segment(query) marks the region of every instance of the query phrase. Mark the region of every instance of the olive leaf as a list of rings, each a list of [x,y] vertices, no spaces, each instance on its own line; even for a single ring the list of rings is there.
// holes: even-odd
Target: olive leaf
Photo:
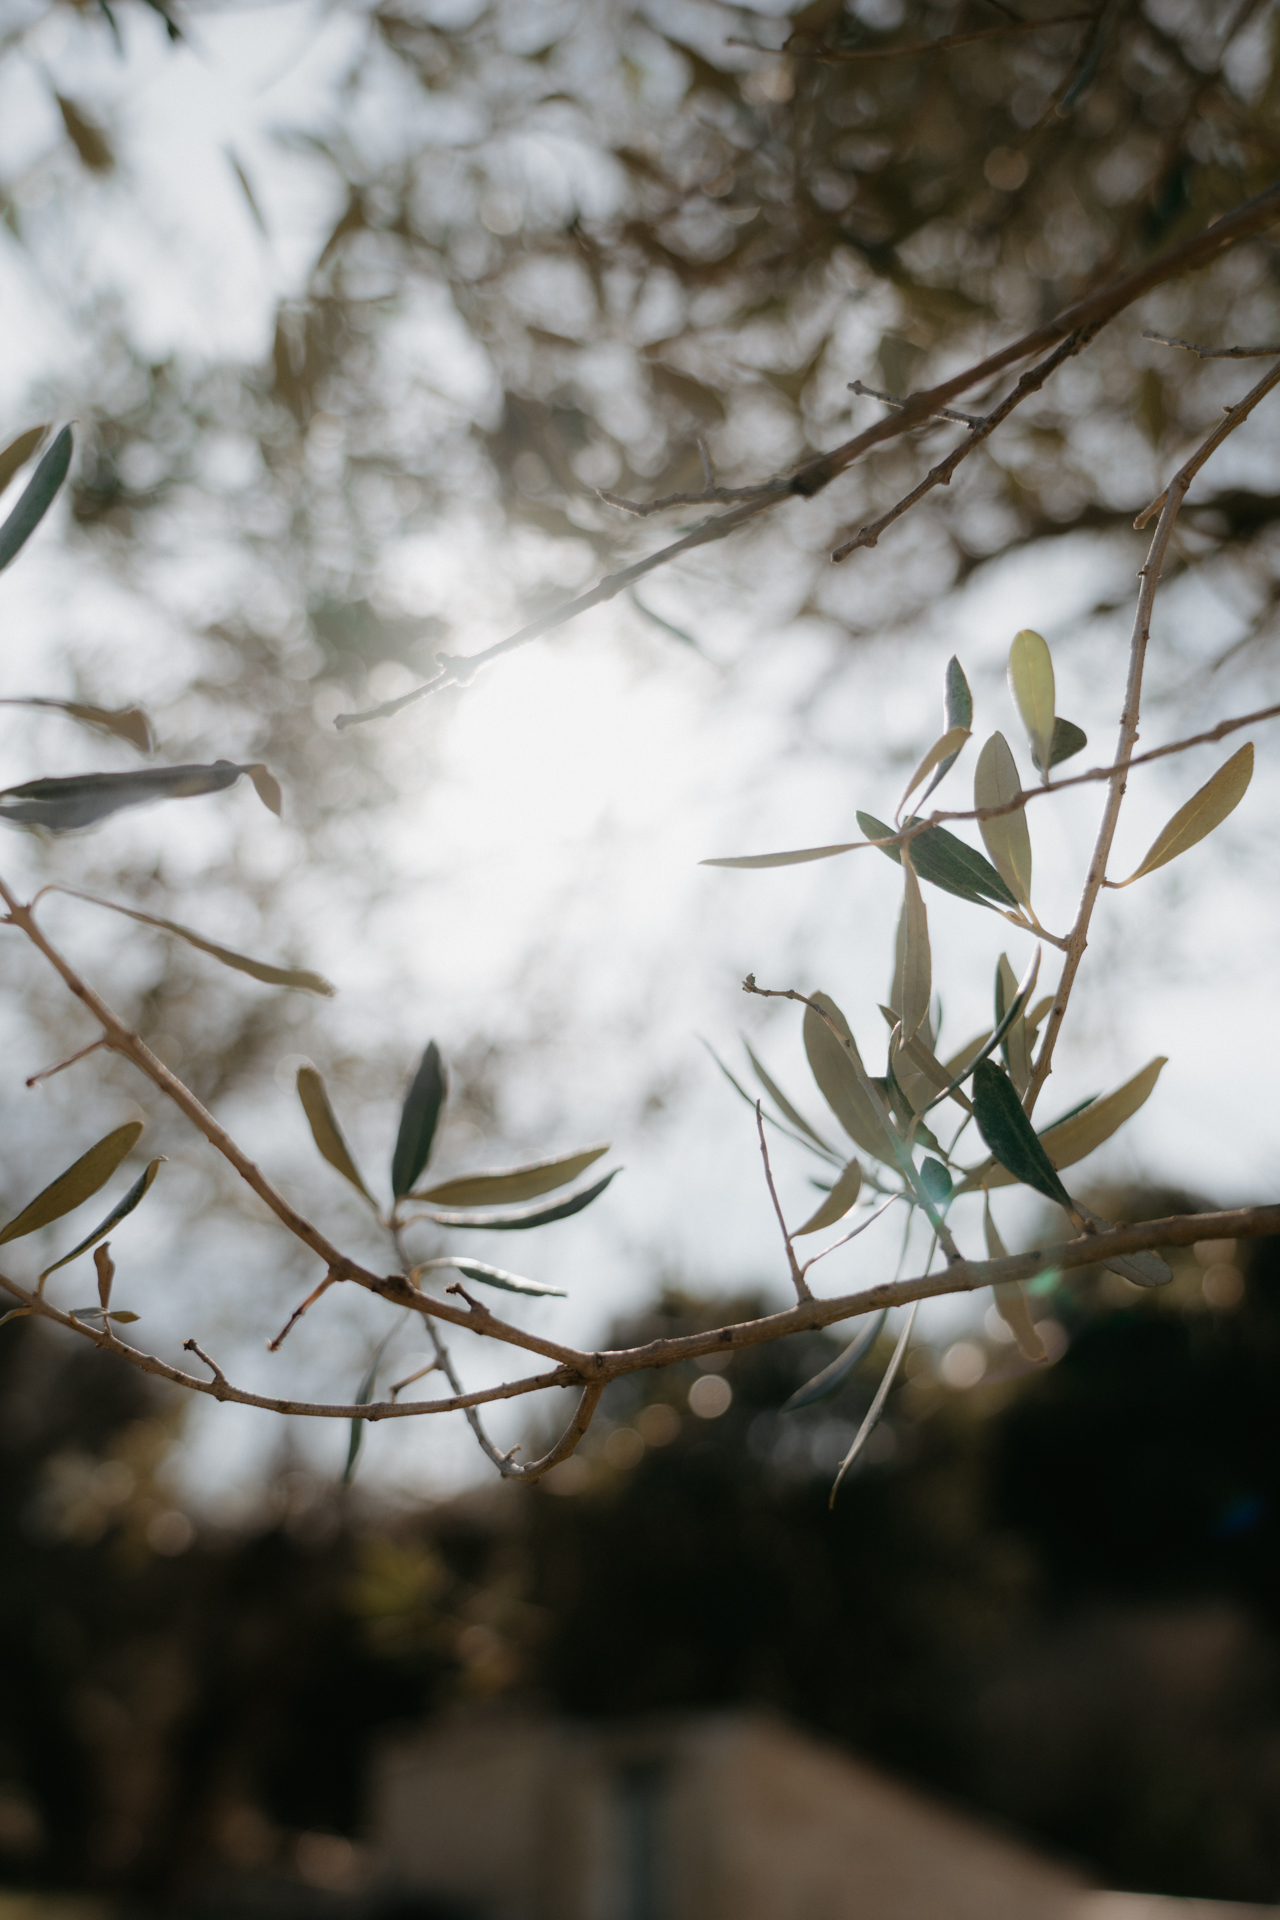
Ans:
[[[794,1412],[822,1402],[834,1396],[875,1343],[882,1331],[888,1310],[884,1309],[873,1316],[836,1359],[793,1394],[782,1406],[780,1412]]]
[[[1158,835],[1139,865],[1126,881],[1109,883],[1118,889],[1173,860],[1205,837],[1235,809],[1249,786],[1253,770],[1253,745],[1248,743],[1229,759],[1172,817]]]
[[[315,1143],[323,1158],[357,1189],[364,1198],[374,1204],[349,1150],[331,1106],[321,1075],[315,1067],[308,1064],[299,1068],[296,1081],[298,1094]]]
[[[567,1297],[563,1289],[519,1276],[487,1263],[452,1257],[448,1259],[430,1262],[431,1266],[450,1266],[467,1278],[491,1287],[517,1294],[541,1297]]]
[[[1031,1075],[1031,1053],[1026,1018],[1019,1013],[1006,1028],[1001,1046],[1006,1065],[1020,1097],[1025,1096]],[[995,982],[995,1015],[997,1027],[1003,1023],[1006,1010],[1012,1007],[1018,991],[1018,983],[1006,955],[1001,953],[997,967]]]
[[[104,908],[176,937],[231,969],[241,972],[263,983],[306,991],[332,998],[337,990],[324,977],[307,969],[281,967],[249,957],[211,941],[184,925],[113,902],[79,889],[55,883],[50,889]]]
[[[1038,752],[1039,763],[1045,767],[1052,765],[1052,749],[1055,726],[1055,678],[1050,649],[1040,634],[1028,629],[1019,632],[1011,644],[1007,669],[1009,686],[1033,750]]]
[[[430,1219],[438,1225],[493,1231],[526,1230],[571,1217],[582,1211],[603,1193],[620,1169],[615,1168],[594,1185],[580,1193],[549,1207],[530,1209],[521,1213],[479,1218],[464,1213],[433,1211],[414,1217]]]
[[[76,1208],[102,1187],[134,1146],[145,1126],[142,1121],[132,1121],[116,1129],[99,1141],[54,1180],[0,1231],[0,1245],[28,1235]]]
[[[784,1094],[765,1069],[748,1042],[744,1041],[744,1046],[753,1067],[764,1088],[787,1119],[823,1151],[829,1154],[833,1151],[828,1144],[804,1118]]]
[[[529,1200],[568,1184],[607,1151],[609,1142],[585,1150],[501,1171],[459,1177],[409,1195],[414,1200],[427,1200],[446,1206],[483,1207]]]
[[[1124,1122],[1140,1109],[1154,1089],[1167,1057],[1158,1056],[1117,1090],[1103,1098],[1093,1100],[1047,1127],[1038,1138],[1053,1167],[1060,1170],[1075,1164],[1112,1136]],[[963,1191],[981,1186],[991,1189],[1010,1184],[1014,1176],[989,1162],[966,1176]]]
[[[98,730],[126,740],[141,752],[149,754],[155,745],[149,719],[143,709],[135,707],[119,710],[104,709],[76,702],[42,697],[7,697],[0,700],[0,705],[42,708],[59,711]]]
[[[34,532],[53,501],[66,476],[70,462],[73,445],[71,427],[64,427],[40,460],[35,472],[12,512],[0,527],[0,571],[8,566]]]
[[[698,863],[703,866],[743,870],[760,870],[807,863],[836,856],[858,848],[863,843],[855,841],[761,855],[707,858]],[[891,834],[893,830],[885,827],[884,835]]]
[[[160,1156],[150,1163],[121,1200],[95,1229],[70,1251],[43,1271],[40,1277],[41,1284],[53,1273],[76,1259],[91,1248],[138,1206],[148,1191],[166,1157]]]
[[[944,1206],[952,1198],[953,1182],[950,1173],[944,1164],[936,1158],[929,1157],[923,1161],[919,1170],[921,1184],[930,1200],[937,1206]]]
[[[378,1372],[388,1347],[408,1315],[402,1314],[379,1343],[358,1388],[353,1404],[361,1406],[369,1404],[374,1393]],[[350,1424],[348,1451],[341,1484],[345,1486],[350,1483],[363,1440],[366,1420],[353,1419]]]
[[[738,1080],[706,1039],[699,1035],[701,1042],[721,1072],[741,1098],[755,1112],[759,1103]],[[782,1134],[803,1146],[813,1146],[817,1137],[809,1129],[807,1138],[791,1131],[760,1106],[761,1117]],[[839,1164],[840,1156],[824,1145],[819,1150],[829,1159]]]
[[[435,1040],[426,1047],[405,1099],[392,1161],[391,1177],[393,1194],[397,1200],[406,1197],[427,1164],[441,1110],[447,1094],[447,1075]]]
[[[794,1238],[819,1231],[836,1223],[848,1213],[856,1201],[862,1184],[862,1171],[859,1161],[855,1158],[849,1161],[820,1205],[804,1225],[795,1230]]]
[[[1056,716],[1049,758],[1050,769],[1080,752],[1088,743],[1086,734],[1076,724]],[[1032,761],[1038,771],[1043,772],[1038,746],[1034,741],[1031,747]]]
[[[980,1060],[973,1073],[972,1094],[975,1118],[982,1137],[997,1161],[1019,1182],[1026,1184],[1070,1210],[1073,1205],[1026,1113],[1008,1075],[989,1058]]]
[[[1020,904],[1029,906],[1032,868],[1030,837],[1024,808],[979,821],[981,833],[995,866]],[[974,804],[977,809],[1006,806],[1018,799],[1021,787],[1014,758],[1002,734],[996,731],[985,744],[979,756],[974,778]]]
[[[904,791],[898,807],[899,813],[915,789],[932,773],[936,774],[927,791],[931,793],[958,756],[970,737],[970,730],[963,726],[953,726],[934,742],[913,773]]]
[[[0,452],[0,493],[6,488],[16,472],[33,456],[51,427],[46,423],[24,431]]]
[[[900,1010],[903,1037],[910,1040],[926,1022],[932,991],[931,958],[927,916],[913,862],[905,848],[902,864],[904,880],[903,930],[900,970],[895,981],[896,1003]]]
[[[810,996],[813,1004],[806,1007],[803,1022],[803,1041],[809,1064],[821,1093],[844,1130],[863,1151],[886,1164],[897,1165],[893,1144],[864,1086],[858,1070],[862,1063],[848,1023],[835,1002],[819,991]],[[822,1017],[824,1013],[833,1021],[843,1039],[843,1046]]]
[[[953,655],[947,664],[945,684],[945,716],[948,728],[971,728],[973,716],[973,701],[968,683],[957,657]]]
[[[1047,1360],[1047,1352],[1033,1320],[1026,1294],[1020,1281],[994,1283],[992,1290],[996,1309],[1013,1335],[1021,1355],[1029,1361],[1038,1363]],[[984,1230],[988,1255],[992,1259],[1006,1259],[1007,1252],[993,1220],[989,1199],[984,1198]]]
[[[911,855],[918,877],[962,899],[987,906],[1014,907],[1019,903],[998,872],[982,856],[944,828],[930,826],[911,839]],[[870,841],[893,841],[895,830],[864,811],[857,812],[858,824]],[[901,862],[901,845],[883,845],[880,850],[896,862]],[[908,828],[918,824],[914,817],[905,823]]]
[[[95,773],[59,778],[40,778],[0,792],[0,820],[60,832],[91,825],[119,811],[158,800],[199,796],[228,788],[247,772],[262,796],[261,768],[249,768],[223,760],[209,765],[195,764],[146,769],[125,773]]]

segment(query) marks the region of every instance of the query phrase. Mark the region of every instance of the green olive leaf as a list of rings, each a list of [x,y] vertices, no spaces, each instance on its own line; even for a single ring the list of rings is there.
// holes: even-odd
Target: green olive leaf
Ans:
[[[489,1231],[506,1231],[527,1230],[568,1218],[582,1211],[603,1193],[620,1169],[615,1168],[592,1186],[580,1193],[549,1207],[529,1209],[521,1213],[480,1218],[464,1213],[433,1211],[416,1217],[429,1219],[440,1225]]]
[[[973,716],[973,704],[971,692],[962,668],[956,656],[952,656],[946,670],[944,711],[948,728],[971,729]]]
[[[888,1309],[870,1317],[867,1324],[836,1359],[793,1394],[783,1405],[780,1412],[794,1412],[828,1400],[838,1392],[858,1364],[873,1347],[883,1328]]]
[[[1158,1056],[1111,1095],[1089,1101],[1045,1129],[1038,1137],[1054,1168],[1063,1169],[1077,1163],[1108,1139],[1149,1099],[1168,1057]],[[1013,1176],[988,1162],[965,1177],[964,1191],[981,1186],[991,1189],[1010,1184]]]
[[[932,745],[911,776],[899,803],[899,812],[918,786],[932,773],[936,774],[927,791],[931,793],[958,756],[971,735],[967,727],[955,726],[950,728]]]
[[[799,1237],[819,1231],[834,1224],[846,1215],[856,1202],[862,1183],[862,1171],[859,1161],[855,1158],[849,1161],[816,1211],[791,1237]]]
[[[1037,751],[1040,764],[1047,767],[1052,763],[1052,750],[1055,722],[1055,677],[1050,650],[1042,636],[1030,629],[1017,633],[1011,646],[1007,670],[1010,689],[1032,747]]]
[[[974,1112],[980,1133],[992,1154],[1017,1182],[1028,1185],[1070,1210],[1073,1205],[1026,1113],[1008,1075],[989,1058],[980,1060],[973,1073],[972,1088]]]
[[[871,1157],[890,1165],[898,1165],[893,1145],[857,1071],[862,1063],[847,1022],[835,1002],[819,991],[810,997],[814,1004],[806,1007],[803,1022],[803,1040],[808,1061],[821,1093],[848,1136]],[[823,1013],[828,1014],[844,1040],[843,1045],[824,1020]]]
[[[911,840],[911,857],[919,878],[963,899],[986,906],[1015,907],[1019,903],[1000,875],[982,856],[944,828],[927,828]],[[881,841],[894,839],[894,830],[866,812],[858,811],[857,820],[868,840]],[[901,861],[901,846],[895,844],[881,847],[881,851],[896,862]],[[909,827],[918,824],[913,817],[904,824]]]
[[[43,1271],[40,1277],[41,1284],[52,1274],[68,1264],[90,1249],[138,1206],[148,1191],[166,1157],[160,1156],[150,1163],[121,1200],[95,1229],[70,1251]]]
[[[921,1183],[929,1199],[937,1206],[945,1206],[952,1198],[953,1184],[950,1172],[940,1160],[930,1157],[923,1161],[919,1170]]]
[[[409,1195],[414,1200],[428,1200],[444,1206],[481,1207],[526,1201],[568,1184],[608,1150],[609,1142],[591,1148],[506,1170],[459,1177]]]
[[[24,1237],[75,1209],[102,1187],[131,1150],[143,1131],[144,1122],[134,1120],[114,1130],[98,1142],[62,1173],[0,1231],[0,1244]]]
[[[903,931],[901,967],[895,982],[896,1004],[900,1008],[903,1037],[910,1040],[924,1024],[928,1014],[932,990],[931,957],[927,916],[913,862],[908,851],[904,849],[902,864],[904,880]]]
[[[204,795],[230,787],[247,771],[253,778],[254,770],[224,760],[208,765],[195,764],[145,769],[127,773],[96,773],[60,778],[40,778],[0,792],[0,820],[62,832],[91,825],[119,811],[155,801]]]
[[[174,936],[233,970],[243,973],[263,983],[306,991],[332,998],[337,989],[321,975],[305,969],[282,967],[249,957],[211,941],[184,925],[134,909],[75,888],[57,884],[49,889],[97,905]]]
[[[405,1098],[392,1162],[391,1177],[393,1194],[397,1200],[407,1197],[427,1163],[440,1114],[447,1094],[447,1076],[437,1044],[433,1039],[425,1050]]]
[[[53,501],[67,474],[73,447],[72,433],[69,426],[62,429],[41,459],[33,476],[12,512],[0,528],[0,571],[8,566],[34,532]]]
[[[354,1186],[364,1198],[374,1204],[345,1141],[329,1100],[322,1077],[315,1067],[308,1064],[299,1068],[296,1081],[298,1094],[315,1143],[323,1158]]]
[[[1087,736],[1076,724],[1056,716],[1049,760],[1050,769],[1078,753],[1088,744]],[[1031,749],[1032,760],[1037,770],[1043,772],[1038,747],[1033,741]]]
[[[855,849],[862,843],[855,841],[761,855],[707,858],[698,863],[703,866],[743,870],[761,870],[807,863],[832,857]],[[888,835],[893,830],[885,828]]]
[[[1172,817],[1154,841],[1136,870],[1124,882],[1112,883],[1117,888],[1125,886],[1176,858],[1205,837],[1235,809],[1249,786],[1253,770],[1253,745],[1248,743],[1229,759]]]
[[[994,864],[1019,904],[1029,906],[1032,868],[1031,844],[1024,808],[979,821],[980,831]],[[1004,807],[1017,800],[1021,790],[1016,764],[1004,736],[997,731],[985,744],[979,756],[974,779],[974,808]]]
[[[447,1264],[466,1277],[482,1284],[513,1293],[541,1297],[567,1297],[563,1289],[519,1276],[487,1263],[451,1257]]]

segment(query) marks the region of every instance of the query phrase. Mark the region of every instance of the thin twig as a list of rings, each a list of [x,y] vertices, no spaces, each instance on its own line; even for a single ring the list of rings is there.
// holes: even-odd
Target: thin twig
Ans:
[[[428,680],[404,695],[359,712],[337,715],[337,729],[391,716],[448,685],[468,685],[482,668],[615,597],[647,574],[688,553],[721,540],[787,498],[813,498],[872,448],[914,429],[939,408],[1082,328],[1105,324],[1151,290],[1208,263],[1227,248],[1254,236],[1280,219],[1279,182],[1136,272],[1091,292],[1036,329],[935,386],[909,397],[902,407],[830,451],[807,462],[788,477],[763,481],[753,496],[718,516],[709,518],[672,543],[603,578],[592,588],[553,608],[494,645],[468,656],[437,655],[438,669]]]
[[[1093,11],[1057,16],[1042,20],[1011,19],[994,26],[953,33],[930,41],[922,41],[888,48],[848,49],[819,46],[813,48],[792,44],[802,36],[794,33],[783,45],[781,52],[792,57],[812,59],[823,64],[865,63],[932,54],[1011,33],[1034,31],[1090,21],[1096,17]],[[729,44],[746,46],[753,43],[732,40]]]
[[[755,1106],[758,1134],[766,1181],[769,1193],[782,1235],[794,1287],[798,1298],[804,1300],[812,1297],[803,1269],[796,1254],[777,1193],[771,1167],[764,1127],[761,1101],[757,1098]]]
[[[26,1079],[25,1085],[29,1090],[38,1083],[59,1073],[106,1045],[105,1037],[99,1038],[55,1065],[40,1071]]]
[[[1175,336],[1168,336],[1152,330],[1144,330],[1142,337],[1167,346],[1188,350],[1201,358],[1242,359],[1280,355],[1280,344],[1254,347],[1209,347]]]
[[[1239,401],[1225,411],[1224,418],[1175,476],[1168,487],[1147,506],[1134,522],[1135,530],[1142,530],[1163,506],[1174,488],[1180,487],[1184,494],[1191,480],[1221,443],[1237,428],[1259,402],[1280,380],[1280,359],[1276,365]]]
[[[1105,807],[1076,918],[1069,939],[1066,957],[1023,1104],[1029,1116],[1050,1072],[1053,1054],[1072,990],[1087,945],[1090,922],[1105,879],[1106,868],[1126,788],[1128,772],[1137,740],[1144,663],[1163,560],[1180,510],[1193,477],[1230,432],[1238,426],[1280,378],[1280,361],[1228,414],[1177,473],[1159,501],[1138,518],[1142,526],[1158,506],[1159,517],[1142,574],[1130,646],[1129,667],[1115,763]]]
[[[857,549],[874,547],[883,533],[922,498],[937,487],[949,484],[956,469],[1032,393],[1066,360],[1078,353],[1093,339],[1103,323],[1098,321],[1073,333],[1040,363],[1023,374],[1007,396],[987,414],[972,421],[972,431],[910,491],[877,520],[864,526],[834,549],[831,556],[833,562],[840,562]]]
[[[895,409],[901,410],[907,403],[904,398],[872,387],[857,379],[847,383],[848,390],[861,396],[874,398]],[[973,427],[983,424],[986,416],[972,414],[942,406],[931,417],[938,418]]]

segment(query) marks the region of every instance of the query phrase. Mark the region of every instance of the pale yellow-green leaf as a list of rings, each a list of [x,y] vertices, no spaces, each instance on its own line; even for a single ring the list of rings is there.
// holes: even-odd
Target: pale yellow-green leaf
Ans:
[[[827,1142],[792,1104],[769,1074],[750,1045],[744,1040],[745,1049],[755,1071],[765,1089],[787,1120],[818,1146],[829,1154],[832,1150]]]
[[[991,1039],[992,1030],[988,1029],[968,1042],[943,1064],[948,1080],[956,1078],[976,1057]]]
[[[1167,1057],[1159,1055],[1120,1088],[1040,1134],[1041,1142],[1054,1168],[1060,1171],[1077,1163],[1112,1136],[1142,1106],[1153,1091]],[[980,1186],[989,1189],[1015,1184],[1015,1176],[992,1159],[967,1176],[962,1188],[967,1191]]]
[[[277,777],[263,763],[251,763],[240,768],[251,781],[262,803],[279,818],[283,816],[283,792]]]
[[[0,1245],[34,1232],[76,1208],[100,1189],[131,1150],[143,1131],[144,1122],[134,1121],[113,1130],[63,1172],[0,1231]]]
[[[1028,1301],[1021,1281],[994,1283],[992,1290],[997,1311],[1012,1333],[1023,1357],[1032,1363],[1047,1360],[1047,1353],[1033,1321]],[[1007,1257],[1006,1250],[993,1220],[988,1199],[984,1207],[984,1227],[988,1256],[993,1259]]]
[[[351,1155],[334,1114],[320,1073],[312,1065],[304,1065],[297,1072],[297,1090],[315,1142],[322,1156],[367,1199],[371,1198]]]
[[[936,1092],[949,1091],[950,1096],[966,1111],[971,1110],[971,1104],[963,1089],[950,1085],[968,1059],[960,1055],[959,1064],[952,1068],[945,1066],[918,1033],[902,1046],[900,1054],[895,1057],[895,1072],[901,1080],[901,1070],[897,1063],[900,1059],[910,1064],[920,1084],[926,1083]],[[968,1050],[968,1057],[977,1052],[988,1036],[985,1035]]]
[[[1026,1020],[1029,1032],[1033,1035],[1052,1008],[1055,996],[1051,994],[1045,996],[1033,1006],[1026,1016]]]
[[[1029,906],[1032,870],[1031,842],[1024,807],[980,821],[980,830],[992,861],[1000,875],[1022,905]],[[1016,800],[1021,788],[1016,764],[1004,736],[997,731],[985,744],[979,756],[974,779],[974,804],[977,809],[1005,806]]]
[[[1117,886],[1125,886],[1174,859],[1205,837],[1233,811],[1249,786],[1253,769],[1253,745],[1249,742],[1227,761],[1166,824],[1133,874]]]
[[[149,719],[143,709],[135,707],[118,710],[104,709],[76,702],[43,697],[7,697],[0,700],[0,705],[34,707],[59,711],[98,730],[126,740],[141,752],[150,753],[154,745]]]
[[[58,884],[56,890],[126,916],[140,923],[175,936],[229,968],[243,973],[263,983],[306,991],[332,998],[336,990],[324,977],[308,969],[282,967],[246,956],[209,940],[188,927],[105,899],[82,890]]]
[[[932,991],[930,946],[926,911],[917,877],[908,850],[904,846],[902,862],[904,889],[902,952],[899,975],[896,983],[896,1004],[900,1011],[904,1040],[914,1036],[926,1020]]]
[[[836,856],[855,849],[865,844],[860,842],[841,843],[753,856],[718,857],[705,859],[698,864],[705,866],[743,870],[760,870],[807,863]]]
[[[510,1169],[455,1178],[411,1195],[414,1200],[428,1200],[439,1206],[484,1207],[532,1199],[569,1183],[606,1152],[606,1144]]]
[[[1055,718],[1055,680],[1050,650],[1042,636],[1032,630],[1022,630],[1015,637],[1010,649],[1008,664],[1008,679],[1011,692],[1030,741],[1037,751],[1041,767],[1050,767]]]
[[[848,1163],[819,1207],[793,1237],[798,1237],[818,1231],[834,1224],[846,1215],[857,1199],[862,1182],[861,1166],[856,1158]]]
[[[915,770],[903,793],[898,809],[899,814],[912,794],[943,760],[956,758],[970,737],[970,728],[955,725],[935,741]]]
[[[896,1166],[893,1144],[865,1088],[858,1070],[861,1062],[847,1022],[837,1005],[823,992],[810,996],[815,1005],[806,1007],[803,1024],[803,1038],[807,1058],[819,1088],[839,1123],[852,1140],[874,1159]],[[832,1033],[821,1013],[832,1019],[845,1044]]]
[[[34,455],[50,428],[47,423],[27,430],[6,446],[0,453],[0,491],[4,490],[17,471]]]
[[[1003,1042],[1010,1076],[1019,1094],[1025,1094],[1030,1078],[1031,1069],[1030,1044],[1025,1016],[1019,1015],[1008,1029]],[[1000,987],[997,1011],[1001,1019],[1017,997],[1017,978],[1005,954],[1001,954],[997,969]]]

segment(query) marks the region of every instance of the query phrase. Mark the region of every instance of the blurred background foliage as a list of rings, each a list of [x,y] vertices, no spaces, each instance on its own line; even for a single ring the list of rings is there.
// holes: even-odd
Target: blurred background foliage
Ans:
[[[1026,1368],[991,1315],[984,1331],[938,1358],[921,1349],[867,1460],[828,1513],[830,1474],[875,1386],[871,1362],[831,1406],[788,1417],[780,1404],[836,1348],[821,1334],[744,1352],[710,1376],[692,1366],[616,1383],[581,1453],[534,1491],[496,1484],[417,1511],[314,1478],[280,1445],[254,1512],[233,1529],[184,1515],[163,1462],[175,1406],[166,1392],[24,1323],[3,1349],[0,1693],[0,1855],[9,1884],[80,1886],[192,1906],[341,1888],[361,1840],[367,1760],[377,1736],[434,1710],[511,1703],[591,1717],[746,1704],[781,1712],[1080,1861],[1110,1884],[1264,1902],[1280,1883],[1278,1764],[1280,1436],[1271,1384],[1280,1343],[1280,1247],[1267,1241],[1237,1269],[1231,1247],[1172,1250],[1176,1282],[1155,1297],[1088,1274],[1037,1298],[1041,1329],[1060,1356],[1048,1372]],[[626,1342],[717,1322],[723,1310],[670,1290],[612,1334]],[[1181,1195],[1107,1195],[1120,1218],[1166,1211]],[[730,1387],[699,1416],[708,1376]]]
[[[265,855],[247,810],[182,860],[136,836],[41,849],[51,871],[168,913],[193,889],[219,938],[283,957],[354,873],[378,896],[391,806],[428,786],[458,693],[428,704],[404,731],[333,733],[336,712],[404,692],[473,623],[476,607],[402,562],[413,537],[457,538],[484,584],[486,619],[513,626],[657,537],[599,499],[700,486],[699,436],[726,486],[772,474],[877,415],[852,379],[900,393],[978,356],[1113,273],[1132,268],[1273,181],[1280,144],[1273,3],[1110,0],[1076,22],[1017,32],[1003,7],[823,3],[798,14],[704,3],[331,5],[347,39],[316,127],[278,129],[318,240],[306,255],[245,154],[215,154],[244,217],[289,281],[259,353],[154,346],[157,329],[114,285],[86,236],[131,226],[139,185],[120,76],[153,42],[191,60],[232,9],[149,7],[12,1],[0,26],[0,80],[28,132],[0,150],[6,268],[76,349],[7,424],[75,413],[81,426],[67,549],[114,583],[112,647],[66,641],[53,691],[111,703],[145,694],[168,760],[266,759],[290,793],[289,875]],[[362,1757],[375,1730],[459,1698],[522,1697],[589,1714],[745,1700],[770,1704],[1086,1858],[1114,1882],[1262,1900],[1280,1886],[1276,1578],[1280,1453],[1270,1388],[1280,1330],[1275,1248],[1261,1249],[1242,1301],[1183,1256],[1169,1298],[1118,1301],[1086,1280],[1048,1301],[1066,1352],[1044,1377],[1020,1376],[984,1334],[976,1385],[924,1349],[875,1457],[827,1518],[829,1470],[858,1414],[859,1378],[835,1411],[782,1419],[780,1402],[835,1349],[815,1335],[735,1360],[729,1409],[711,1421],[687,1413],[692,1375],[619,1384],[579,1468],[534,1494],[498,1487],[410,1516],[319,1482],[282,1439],[254,1513],[222,1526],[186,1512],[171,1459],[181,1408],[28,1322],[2,1336],[0,1856],[10,1880],[174,1895],[213,1873],[296,1872],[301,1838],[358,1832]],[[936,426],[875,454],[816,502],[788,504],[740,550],[703,555],[690,594],[744,606],[768,579],[765,646],[806,620],[839,637],[796,701],[811,712],[873,635],[903,637],[983,567],[1085,533],[1128,558],[1127,522],[1229,396],[1239,371],[1143,339],[1150,312],[1116,322],[875,551],[831,570],[827,546],[909,486],[949,430]],[[1255,456],[1185,509],[1173,569],[1228,603],[1234,636],[1173,649],[1195,705],[1211,668],[1223,704],[1268,662],[1280,574],[1280,471]],[[251,997],[176,951],[104,944],[135,1024],[221,1105],[308,1041],[307,1009]],[[1264,236],[1154,302],[1162,330],[1217,345],[1280,339],[1276,244]],[[185,1249],[238,1202],[159,1116]],[[357,1108],[388,1099],[407,1054],[371,1022],[344,1035],[335,1067]],[[480,1034],[454,1051],[461,1127],[501,1129],[503,1044]],[[16,773],[127,764],[124,745],[69,746],[45,719],[10,736]],[[660,575],[626,607],[625,643],[681,649],[691,622]],[[41,1022],[53,1057],[69,1026],[63,1002],[14,955],[2,1019]],[[726,1316],[673,1281],[645,1325],[688,1326]],[[14,1201],[35,1152],[3,1089]],[[923,57],[894,50],[976,26],[990,37]],[[661,1068],[635,1097],[662,1118]]]

